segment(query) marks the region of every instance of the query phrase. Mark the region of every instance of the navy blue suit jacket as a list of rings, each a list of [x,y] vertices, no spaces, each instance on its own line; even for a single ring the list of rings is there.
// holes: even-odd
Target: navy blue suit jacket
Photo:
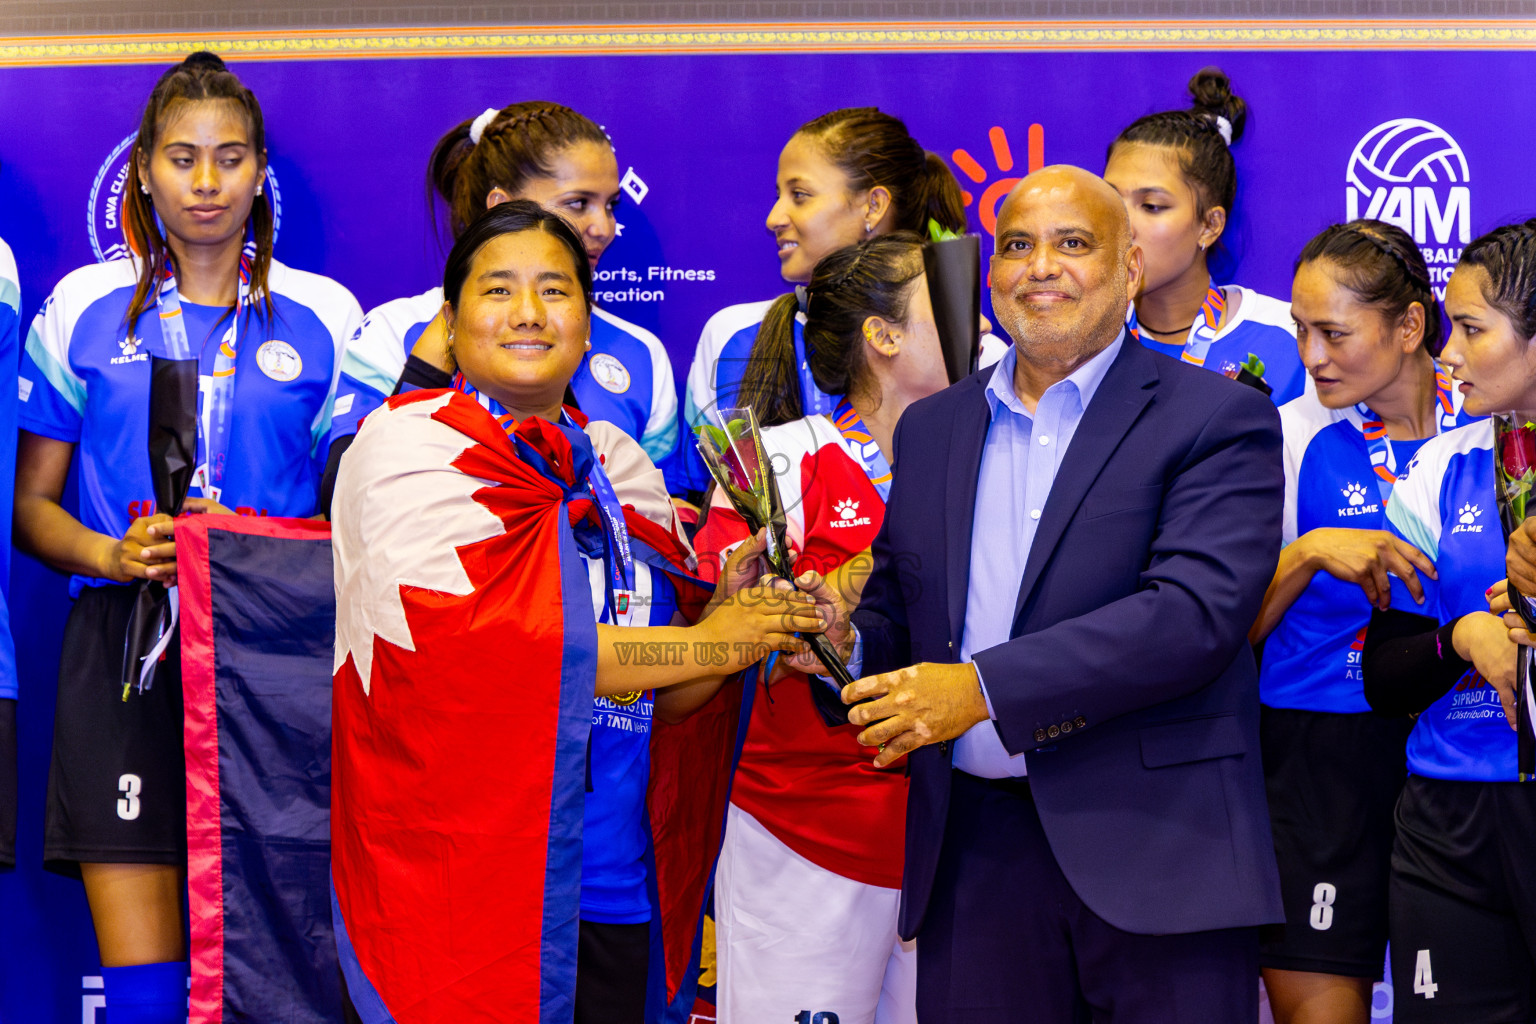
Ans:
[[[1018,591],[1012,640],[974,655],[994,708],[996,728],[1010,753],[1026,752],[1030,787],[1055,858],[1080,899],[1104,920],[1134,934],[1178,933],[1255,925],[1283,920],[1259,751],[1257,675],[1246,636],[1277,563],[1281,534],[1283,479],[1279,415],[1259,391],[1176,361],[1127,339],[1084,414],[1052,486]],[[990,411],[984,393],[990,368],[908,408],[895,434],[896,476],[874,552],[875,567],[854,618],[863,638],[866,675],[921,662],[957,662],[961,644],[973,530],[988,530],[987,512],[973,508]],[[921,929],[942,845],[952,776],[950,747],[943,743],[913,752],[900,932],[909,939]]]

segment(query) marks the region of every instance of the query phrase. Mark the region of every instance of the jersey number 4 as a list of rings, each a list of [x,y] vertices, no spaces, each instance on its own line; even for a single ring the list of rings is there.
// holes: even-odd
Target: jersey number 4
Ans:
[[[1415,995],[1422,995],[1427,999],[1433,999],[1438,989],[1438,985],[1433,981],[1430,956],[1430,950],[1421,948],[1417,952],[1413,983],[1413,991]]]

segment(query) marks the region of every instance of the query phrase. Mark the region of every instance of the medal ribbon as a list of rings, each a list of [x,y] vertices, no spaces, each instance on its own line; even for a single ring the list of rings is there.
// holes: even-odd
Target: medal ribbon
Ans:
[[[630,592],[634,576],[632,548],[622,506],[598,456],[594,451],[585,485],[605,525],[605,573],[608,579],[607,596],[609,621],[617,622],[616,592]],[[518,440],[515,435],[516,421],[496,400],[480,392],[466,380],[461,372],[456,372],[453,379],[453,388],[474,399],[494,417],[517,446]],[[562,412],[562,426],[583,434],[567,413]]]
[[[1198,366],[1204,366],[1210,348],[1216,339],[1217,332],[1225,314],[1226,302],[1224,291],[1213,286],[1208,289],[1207,296],[1191,329],[1181,354],[1182,361]]]
[[[214,501],[220,500],[227,463],[234,401],[234,388],[240,324],[251,303],[251,280],[254,243],[248,240],[239,259],[237,301],[232,321],[220,341],[215,357],[212,377],[200,375],[200,408],[198,418],[198,458],[191,485],[203,496]],[[198,359],[201,352],[194,352],[188,339],[174,270],[168,259],[157,298],[163,358],[179,360]]]
[[[859,415],[853,408],[847,398],[843,397],[838,402],[832,415],[833,423],[857,455],[866,474],[883,500],[888,500],[892,479],[892,468]]]
[[[1367,447],[1382,502],[1387,500],[1398,477],[1396,462],[1383,420],[1363,403],[1355,405],[1355,410],[1362,418],[1361,431]],[[1436,363],[1436,416],[1437,434],[1456,427],[1457,417],[1451,392],[1452,382],[1447,372]]]

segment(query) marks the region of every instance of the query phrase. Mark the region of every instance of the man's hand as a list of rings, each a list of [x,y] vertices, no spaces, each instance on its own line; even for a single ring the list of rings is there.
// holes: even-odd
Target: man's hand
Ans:
[[[918,747],[956,738],[976,724],[990,718],[974,664],[924,663],[911,667],[858,680],[843,690],[843,701],[849,705],[871,697],[879,699],[851,708],[848,718],[851,724],[870,725],[857,738],[862,745],[880,748],[873,764],[883,768]]]

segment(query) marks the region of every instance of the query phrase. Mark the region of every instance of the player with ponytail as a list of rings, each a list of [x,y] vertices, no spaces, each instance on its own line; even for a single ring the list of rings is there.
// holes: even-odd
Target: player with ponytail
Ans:
[[[581,113],[556,103],[530,100],[487,111],[450,129],[435,146],[428,164],[428,205],[435,219],[439,201],[446,206],[449,231],[456,240],[485,209],[513,199],[528,199],[565,218],[577,231],[592,269],[617,235],[615,213],[620,194],[618,167],[611,142],[599,126]],[[601,309],[593,308],[590,351],[571,383],[572,399],[589,419],[609,421],[639,442],[674,492],[680,492],[676,390],[670,360],[656,335]],[[331,476],[363,417],[393,393],[413,353],[423,386],[447,386],[455,369],[449,356],[442,316],[444,299],[440,286],[419,295],[392,300],[370,311],[346,356],[331,440]]]
[[[857,741],[858,727],[824,721],[813,690],[828,683],[769,661],[759,667],[748,732],[731,792],[731,807],[714,893],[720,1021],[792,1020],[803,1010],[831,1019],[899,1024],[916,1020],[913,947],[897,936],[907,784],[904,769],[877,770]],[[835,582],[851,607],[857,604],[890,485],[895,423],[911,403],[948,385],[918,236],[896,231],[835,250],[816,263],[806,286],[769,304],[740,384],[738,403],[754,408],[764,426],[764,445],[776,468],[797,573],[813,568]],[[724,556],[748,538],[746,526],[717,493],[696,538],[701,558]],[[797,338],[803,338],[809,383],[830,399],[825,414],[802,406]]]
[[[858,241],[900,230],[928,237],[931,224],[949,232],[965,232],[966,222],[960,186],[941,157],[922,148],[899,119],[872,107],[839,109],[803,124],[780,153],[776,184],[777,196],[765,223],[776,242],[782,279],[796,285],[808,281],[813,268],[828,253]],[[691,430],[711,407],[733,405],[758,329],[774,300],[732,305],[715,314],[705,326],[692,361],[686,386],[684,429]],[[825,396],[817,393],[802,371],[806,356],[800,326],[795,326],[795,347],[800,356],[785,383],[801,381],[800,405],[806,413],[831,411]],[[708,478],[688,436],[684,438],[691,487],[702,489]],[[983,339],[983,366],[999,358],[1005,343],[989,335]]]
[[[1210,260],[1234,215],[1238,177],[1232,148],[1242,137],[1248,115],[1247,104],[1233,92],[1229,78],[1217,68],[1205,68],[1190,80],[1191,108],[1148,114],[1125,128],[1108,147],[1104,178],[1119,191],[1130,215],[1133,240],[1143,251],[1145,272],[1130,323],[1147,346],[1233,377],[1255,358],[1278,406],[1302,394],[1305,375],[1296,353],[1294,333],[1286,303],[1235,284],[1213,286]]]
[[[315,512],[341,351],[362,317],[355,299],[335,281],[286,267],[273,257],[274,215],[263,188],[267,158],[261,109],[254,94],[212,53],[199,52],[162,74],[149,97],[131,154],[124,196],[127,239],[136,256],[81,268],[62,278],[32,325],[22,362],[15,520],[16,547],[69,575],[74,605],[65,628],[44,841],[45,867],[83,879],[100,950],[107,1011],[114,1024],[181,1024],[187,1014],[187,968],[181,913],[187,837],[180,656],[174,643],[131,693],[123,687],[127,625],[143,580],[174,586],[176,579],[175,513],[188,512],[307,516]],[[197,449],[188,496],[180,508],[157,508],[150,410],[196,425]],[[158,360],[197,361],[199,399],[163,385]],[[79,459],[79,515],[63,507],[65,481]]]

